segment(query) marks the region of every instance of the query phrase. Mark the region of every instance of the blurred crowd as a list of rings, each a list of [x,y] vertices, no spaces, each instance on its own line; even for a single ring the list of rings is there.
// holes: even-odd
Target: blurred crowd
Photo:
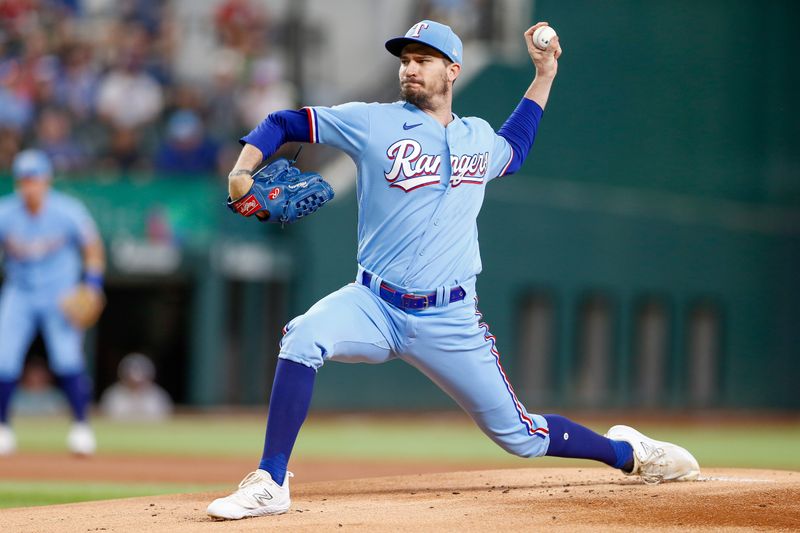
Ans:
[[[134,352],[128,354],[119,361],[117,369],[118,380],[105,389],[100,398],[99,406],[102,413],[109,419],[132,422],[153,422],[165,420],[172,415],[174,408],[172,398],[156,381],[156,367],[149,357],[141,353]],[[55,379],[44,358],[35,349],[33,355],[27,359],[19,384],[19,389],[12,400],[12,409],[15,415],[40,416],[60,415],[68,412],[69,407],[63,395],[55,385]]]
[[[175,13],[173,2],[154,0],[0,0],[0,171],[7,171],[15,153],[22,147],[39,147],[51,157],[59,176],[101,175],[107,178],[158,175],[171,176],[226,175],[240,148],[236,141],[273,110],[297,106],[294,88],[286,82],[282,54],[274,47],[280,33],[280,22],[272,20],[262,4],[251,0],[219,0],[212,11],[208,23],[214,34],[216,53],[207,59],[212,66],[202,79],[182,79],[176,67],[177,48],[187,29]]]

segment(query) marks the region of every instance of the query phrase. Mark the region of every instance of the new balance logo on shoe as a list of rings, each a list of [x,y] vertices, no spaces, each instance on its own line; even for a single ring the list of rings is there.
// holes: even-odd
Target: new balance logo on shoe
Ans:
[[[259,469],[247,475],[241,482],[237,491],[226,497],[215,499],[207,508],[208,515],[217,519],[237,520],[247,517],[281,514],[286,512],[290,507],[291,503],[288,478],[292,477],[291,471],[286,473],[287,478],[281,486],[275,483],[268,472]]]
[[[262,495],[261,493],[253,494],[253,498],[257,501],[262,505],[265,505],[269,501],[273,499],[273,495],[264,488]]]

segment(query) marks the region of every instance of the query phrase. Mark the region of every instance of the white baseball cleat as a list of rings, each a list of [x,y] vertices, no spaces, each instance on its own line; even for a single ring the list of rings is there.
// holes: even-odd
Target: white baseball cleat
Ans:
[[[674,444],[655,440],[648,437],[628,426],[622,425],[616,425],[609,429],[605,436],[609,439],[628,442],[633,448],[634,466],[632,472],[625,475],[639,475],[646,484],[655,484],[665,481],[693,481],[699,477],[700,469],[698,462],[688,450]]]
[[[93,431],[87,422],[75,422],[71,427],[67,437],[67,445],[69,450],[74,454],[84,456],[92,455],[96,450],[96,440]]]
[[[16,440],[15,435],[11,427],[5,424],[0,424],[0,456],[9,455],[13,454],[16,449]]]
[[[267,471],[259,469],[247,475],[241,482],[237,491],[229,496],[215,500],[207,507],[207,514],[213,518],[235,520],[247,517],[281,514],[287,512],[290,506],[289,478],[294,476],[291,472],[287,472],[286,477],[282,486],[278,485]]]

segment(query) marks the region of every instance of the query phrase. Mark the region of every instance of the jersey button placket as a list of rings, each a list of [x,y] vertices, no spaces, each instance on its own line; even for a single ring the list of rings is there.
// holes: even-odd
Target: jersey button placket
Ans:
[[[446,203],[446,197],[449,195],[451,187],[449,178],[445,184],[446,190],[445,194],[441,196],[439,201],[421,236],[421,241],[416,256],[419,258],[425,256],[426,246],[430,243],[430,239],[425,239],[433,232],[439,230],[439,215],[445,207]],[[447,161],[449,167],[449,157],[450,153],[448,148],[447,154],[443,154],[443,158]],[[416,261],[412,261],[408,267],[408,271],[411,271],[416,265]]]

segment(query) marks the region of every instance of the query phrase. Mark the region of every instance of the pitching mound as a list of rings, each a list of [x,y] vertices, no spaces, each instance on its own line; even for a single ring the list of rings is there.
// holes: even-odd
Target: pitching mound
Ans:
[[[138,532],[257,531],[288,529],[295,531],[345,530],[380,531],[529,531],[534,530],[565,531],[630,530],[669,531],[735,529],[744,530],[797,530],[800,526],[800,472],[718,469],[705,470],[700,481],[647,486],[607,469],[555,469],[535,468],[432,474],[296,484],[293,490],[293,508],[285,515],[228,522],[213,521],[204,514],[207,503],[220,494],[190,494],[103,501],[45,507],[11,509],[0,512],[3,531],[37,532],[122,531]]]

